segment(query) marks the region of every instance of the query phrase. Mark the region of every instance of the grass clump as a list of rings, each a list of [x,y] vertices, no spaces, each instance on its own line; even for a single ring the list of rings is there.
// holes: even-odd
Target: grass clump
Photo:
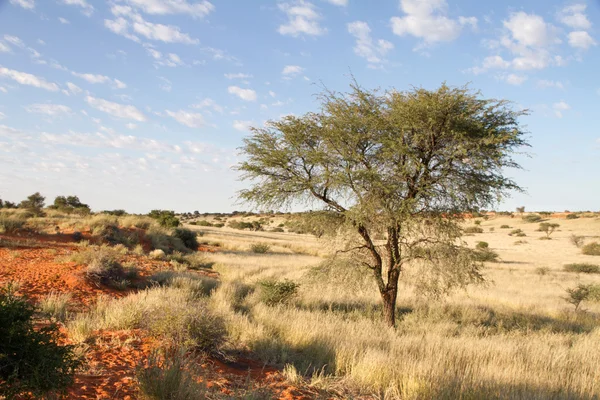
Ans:
[[[280,304],[284,304],[288,303],[297,295],[299,284],[290,280],[277,281],[273,279],[269,279],[259,282],[260,292],[260,300],[268,306],[274,306]]]
[[[263,254],[268,253],[270,249],[270,245],[266,243],[255,243],[250,246],[251,251],[254,253],[259,254]]]
[[[474,260],[481,262],[496,262],[499,256],[498,253],[497,253],[490,249],[486,247],[482,248],[479,248],[476,250],[472,252],[472,253]]]
[[[600,256],[600,243],[596,242],[592,242],[587,244],[582,247],[582,253],[586,255]]]
[[[12,233],[17,231],[21,229],[24,225],[26,221],[24,219],[12,216],[5,215],[0,213],[0,233]]]
[[[70,260],[87,266],[84,272],[85,277],[91,282],[96,285],[100,285],[113,286],[119,289],[123,288],[126,273],[122,266],[118,260],[119,252],[114,249],[107,246],[92,246],[81,252],[73,254],[70,258]]]
[[[527,235],[520,229],[513,229],[509,234],[509,236],[524,237]]]
[[[540,215],[536,214],[528,214],[530,215],[523,216],[522,219],[525,222],[530,223],[534,223],[542,221],[542,217]]]
[[[75,356],[72,346],[62,346],[57,344],[59,334],[58,327],[54,324],[35,329],[33,319],[36,309],[24,299],[16,295],[13,287],[9,285],[0,289],[0,393],[9,399],[21,395],[29,395],[39,398],[58,392],[63,392],[72,384],[75,371],[80,366],[80,360]]]
[[[500,229],[508,229],[512,228],[508,225],[504,224],[500,226]]]
[[[38,305],[39,308],[42,313],[56,320],[61,322],[65,322],[67,318],[68,312],[68,308],[72,298],[72,295],[69,293],[59,293],[52,291],[48,295],[41,299]]]
[[[600,273],[600,266],[598,265],[587,263],[571,263],[573,264],[568,264],[563,267],[564,271],[568,272],[572,272],[592,274],[596,274]]]
[[[478,226],[472,226],[464,228],[464,233],[467,234],[483,233],[484,232],[483,228],[482,228]]]

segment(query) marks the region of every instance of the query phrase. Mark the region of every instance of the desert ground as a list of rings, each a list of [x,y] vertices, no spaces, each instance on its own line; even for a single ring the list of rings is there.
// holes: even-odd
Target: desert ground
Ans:
[[[0,237],[0,284],[16,286],[18,295],[39,306],[38,323],[56,322],[60,328],[62,343],[72,345],[83,361],[65,398],[110,399],[152,398],[152,384],[167,382],[161,371],[178,370],[183,377],[176,382],[192,398],[300,399],[333,398],[366,399],[493,398],[538,399],[594,399],[600,397],[600,303],[589,298],[576,307],[567,301],[567,290],[582,285],[600,285],[600,274],[564,270],[566,264],[600,264],[600,256],[583,254],[581,247],[572,243],[574,234],[585,244],[600,242],[600,215],[582,212],[569,220],[566,213],[541,215],[543,222],[560,224],[547,241],[537,222],[526,222],[521,214],[492,214],[464,220],[465,231],[481,231],[463,237],[471,248],[484,241],[498,257],[483,266],[486,283],[436,299],[419,295],[410,284],[410,269],[402,273],[398,304],[399,321],[395,330],[382,323],[380,298],[370,272],[352,263],[352,259],[336,253],[334,243],[310,235],[287,232],[288,214],[249,216],[203,216],[185,219],[183,226],[198,234],[199,245],[192,250],[178,249],[179,242],[168,241],[171,234],[148,217],[98,215],[81,217],[48,211],[45,217],[22,216],[18,210],[2,210],[0,217],[4,227]],[[284,301],[265,301],[265,282],[293,283],[290,297]],[[106,262],[121,266],[120,272],[108,281],[91,279],[93,267]],[[262,231],[232,229],[230,221],[250,221],[263,220]]]

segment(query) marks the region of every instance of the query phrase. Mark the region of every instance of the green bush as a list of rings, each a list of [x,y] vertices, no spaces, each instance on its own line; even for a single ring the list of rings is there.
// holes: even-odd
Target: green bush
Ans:
[[[252,253],[263,254],[267,253],[270,249],[270,245],[266,243],[255,243],[250,246]]]
[[[492,250],[488,248],[481,248],[472,252],[474,260],[481,262],[496,262],[498,257],[498,254]]]
[[[476,248],[479,249],[487,249],[489,246],[488,242],[480,241],[476,244]]]
[[[12,285],[0,289],[0,393],[10,399],[14,396],[30,394],[36,398],[40,398],[54,392],[62,392],[72,384],[75,371],[80,366],[80,360],[75,356],[72,346],[61,346],[57,344],[59,333],[58,327],[53,324],[36,329],[32,318],[36,312],[35,308],[24,299],[15,295]]]
[[[592,293],[592,289],[593,285],[580,284],[574,288],[565,289],[569,297],[564,298],[567,302],[575,306],[575,311],[577,311],[583,301],[589,300]]]
[[[543,219],[542,218],[540,215],[536,214],[530,214],[523,217],[522,216],[522,220],[529,223],[534,223],[539,222]]]
[[[175,228],[179,226],[180,222],[178,218],[176,218],[174,211],[164,210],[153,210],[147,215],[152,218],[156,219],[161,226],[169,228]]]
[[[582,273],[595,274],[600,273],[600,266],[594,264],[586,263],[571,263],[573,264],[568,264],[563,267],[564,271],[569,272],[575,272]]]
[[[299,284],[289,280],[279,281],[272,279],[260,281],[259,283],[260,289],[260,300],[264,303],[270,306],[287,303],[293,299],[296,295],[299,287]]]
[[[479,233],[483,233],[484,232],[483,228],[482,228],[478,226],[469,226],[471,227],[467,227],[464,229],[464,233],[469,234]]]
[[[515,229],[509,233],[509,236],[525,237],[527,235],[520,229]]]
[[[586,255],[600,256],[600,243],[594,242],[592,242],[587,244],[582,247],[582,253]]]
[[[196,225],[200,226],[211,227],[213,226],[213,224],[205,220],[201,220],[196,222]]]
[[[197,240],[198,233],[194,231],[184,228],[177,228],[173,231],[172,236],[179,239],[183,242],[184,246],[191,250],[196,251],[198,248],[199,244]]]

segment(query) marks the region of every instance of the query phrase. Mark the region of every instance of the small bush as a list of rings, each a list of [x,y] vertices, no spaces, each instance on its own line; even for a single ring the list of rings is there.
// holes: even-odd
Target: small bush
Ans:
[[[480,233],[484,233],[483,228],[482,228],[478,226],[471,226],[464,229],[464,233],[469,234]]]
[[[476,244],[476,248],[479,249],[487,249],[489,246],[488,242],[480,241]]]
[[[12,233],[22,228],[25,224],[25,220],[20,218],[9,216],[0,215],[0,233]]]
[[[543,222],[545,223],[540,223],[539,226],[538,231],[546,233],[546,239],[550,239],[550,236],[560,225],[556,223],[551,223]]]
[[[157,250],[154,250],[149,253],[149,257],[153,259],[160,260],[164,260],[166,256],[166,255],[164,251],[160,249],[155,249]]]
[[[176,217],[174,211],[162,210],[153,210],[147,215],[152,218],[156,219],[159,224],[163,227],[170,228],[175,228],[179,226],[180,222]]]
[[[85,277],[93,283],[97,285],[111,285],[119,280],[123,279],[124,273],[122,266],[118,261],[118,252],[111,248],[106,246],[91,247],[84,251],[72,255],[70,259],[78,263],[87,265],[86,269],[84,272]]]
[[[574,245],[579,248],[584,244],[584,236],[581,236],[573,234],[570,237],[570,242]]]
[[[551,270],[547,267],[538,267],[537,269],[536,267],[535,273],[541,276],[543,276],[547,275],[550,271]]]
[[[575,306],[575,311],[577,311],[583,301],[585,301],[589,299],[591,293],[591,289],[592,285],[579,284],[577,287],[573,288],[566,289],[568,297],[564,298],[567,302]]]
[[[600,243],[594,242],[592,242],[587,244],[582,247],[582,253],[586,255],[600,256]]]
[[[70,293],[63,293],[51,292],[39,301],[39,308],[42,313],[61,322],[65,322],[66,321],[69,304],[71,302],[72,296]]]
[[[586,263],[571,263],[573,264],[568,264],[563,267],[564,271],[568,272],[572,272],[592,274],[600,273],[600,266],[594,264]]]
[[[518,245],[527,244],[528,242],[524,240],[518,240],[513,243],[516,245]]]
[[[543,219],[542,218],[540,215],[536,214],[530,214],[523,217],[522,216],[522,220],[529,223],[534,223],[539,222]]]
[[[498,254],[492,250],[488,248],[481,248],[472,252],[474,260],[481,262],[496,262],[498,257]]]
[[[264,280],[259,282],[260,290],[260,300],[267,305],[272,306],[279,304],[285,304],[292,300],[292,298],[296,296],[299,286],[299,284],[289,280],[279,281],[270,279],[272,280]]]
[[[77,231],[76,231],[71,235],[73,240],[78,243],[82,241],[83,239],[83,234],[81,232]]]
[[[474,224],[478,226],[480,226],[482,221],[480,220],[474,220]]]
[[[509,233],[509,236],[524,237],[527,235],[520,229],[515,229]]]
[[[184,228],[178,228],[173,231],[172,236],[181,240],[186,248],[195,251],[198,249],[198,243],[197,239],[198,233],[188,229]]]
[[[13,287],[9,286],[0,289],[0,393],[10,399],[20,394],[31,395],[35,398],[40,398],[54,392],[62,392],[72,384],[75,371],[80,366],[80,360],[75,356],[72,346],[61,346],[57,344],[59,333],[58,327],[53,324],[36,329],[32,320],[36,309],[24,299],[15,295]]]
[[[252,253],[263,254],[267,253],[270,249],[270,245],[265,243],[254,243],[256,244],[252,244],[250,248],[251,248]]]
[[[570,220],[574,219],[578,219],[580,217],[576,214],[572,213],[566,215],[566,219]]]
[[[504,224],[500,226],[500,229],[508,229],[512,228],[508,225]]]

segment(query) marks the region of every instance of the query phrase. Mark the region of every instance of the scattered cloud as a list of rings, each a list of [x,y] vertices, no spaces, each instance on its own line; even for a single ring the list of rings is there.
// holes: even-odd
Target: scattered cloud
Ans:
[[[173,53],[169,53],[165,55],[158,51],[148,44],[144,44],[144,48],[145,47],[148,53],[155,61],[155,65],[158,66],[176,67],[186,65],[177,54]]]
[[[540,88],[553,88],[564,89],[564,87],[563,83],[559,81],[545,80],[538,80],[537,83],[537,87]]]
[[[191,128],[200,128],[206,125],[203,115],[198,113],[194,113],[182,110],[176,111],[174,112],[169,110],[165,110],[166,114],[174,119],[181,124]]]
[[[185,14],[193,16],[193,17],[202,18],[211,13],[215,8],[213,4],[206,0],[200,1],[196,1],[192,4],[185,0],[125,0],[126,3],[148,14],[160,15],[175,14]]]
[[[34,86],[35,87],[40,88],[51,91],[58,91],[59,89],[58,85],[54,83],[49,82],[42,78],[31,74],[6,68],[0,65],[0,77],[9,78],[22,85]]]
[[[114,79],[104,75],[97,74],[83,73],[79,73],[72,71],[71,74],[84,80],[92,84],[110,84],[114,87],[118,89],[123,89],[127,87],[127,85],[118,79]]]
[[[94,7],[88,3],[87,2],[86,0],[61,0],[61,3],[67,5],[71,5],[81,7],[83,15],[90,16],[92,15],[94,11]]]
[[[256,101],[257,97],[257,95],[255,91],[251,89],[244,89],[237,86],[229,86],[228,89],[228,93],[233,94],[246,101]]]
[[[303,35],[316,36],[322,35],[326,33],[327,29],[320,26],[319,21],[323,17],[318,13],[314,4],[304,0],[298,0],[293,2],[279,3],[278,8],[284,13],[285,13],[288,19],[287,23],[279,26],[278,32],[283,35],[289,35],[294,37],[298,37]]]
[[[228,73],[224,74],[225,78],[230,79],[228,80],[237,79],[249,79],[253,77],[253,75],[244,73]]]
[[[9,52],[11,51],[10,47],[5,44],[2,42],[0,42],[0,52]]]
[[[53,117],[70,114],[72,112],[71,108],[65,105],[55,104],[33,104],[25,107],[27,112],[32,113],[42,114]]]
[[[234,120],[233,124],[233,128],[240,131],[249,131],[249,128],[255,123],[252,121],[246,121],[238,120]]]
[[[477,21],[476,17],[462,17],[458,21],[447,17],[447,10],[448,6],[446,0],[400,0],[400,8],[406,15],[402,17],[391,17],[391,21],[393,33],[399,36],[410,35],[423,40],[423,45],[427,46],[438,42],[451,41],[455,39],[460,35],[463,25],[468,24],[476,27]]]
[[[344,6],[344,7],[348,5],[348,0],[325,0],[328,2],[334,5],[340,6]]]
[[[119,118],[135,120],[135,121],[142,122],[146,121],[145,115],[134,106],[121,104],[94,97],[87,95],[85,100],[90,106],[98,110]]]
[[[561,102],[554,103],[552,107],[554,111],[556,117],[561,118],[563,117],[563,112],[567,111],[571,109],[571,106],[565,102],[563,101],[559,101]]]
[[[192,108],[199,109],[210,109],[214,110],[214,111],[222,114],[224,111],[223,107],[216,103],[213,99],[209,98],[204,98],[201,102],[191,105]]]
[[[128,129],[133,130],[137,128],[137,124],[133,123],[128,123],[125,125]]]
[[[574,29],[586,30],[591,28],[592,24],[588,19],[585,13],[587,6],[586,4],[573,4],[563,8],[558,14],[558,18],[560,22]]]
[[[282,73],[284,79],[290,79],[299,75],[305,70],[301,67],[297,65],[288,65],[283,68]]]
[[[61,24],[70,24],[70,21],[64,18],[60,17],[58,19]]]
[[[514,74],[509,74],[505,76],[503,80],[509,84],[513,85],[518,86],[525,82],[527,80],[527,76]]]
[[[268,93],[271,97],[275,98],[273,97],[276,97],[276,93],[273,91],[269,91]]]
[[[35,4],[34,0],[10,0],[10,2],[11,4],[19,6],[25,9],[31,10],[35,8]]]
[[[394,46],[391,42],[381,39],[380,39],[375,42],[371,36],[371,30],[366,22],[360,21],[355,21],[347,25],[348,32],[357,39],[354,48],[354,52],[359,56],[366,59],[370,68],[379,68],[382,64],[386,62],[385,56]]]
[[[573,31],[568,34],[568,39],[569,45],[575,48],[586,50],[593,46],[597,45],[596,41],[590,36],[588,32],[584,31]]]

